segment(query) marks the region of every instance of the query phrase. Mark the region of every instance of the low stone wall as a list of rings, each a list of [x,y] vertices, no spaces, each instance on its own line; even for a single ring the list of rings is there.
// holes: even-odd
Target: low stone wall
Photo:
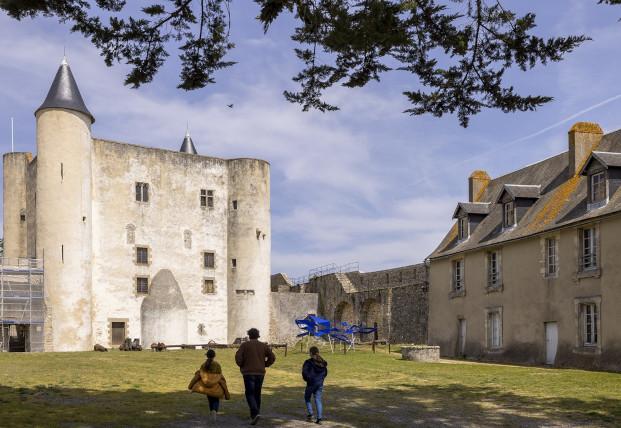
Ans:
[[[414,345],[412,346],[402,346],[401,349],[402,358],[406,360],[425,362],[435,362],[439,361],[440,357],[440,346]]]

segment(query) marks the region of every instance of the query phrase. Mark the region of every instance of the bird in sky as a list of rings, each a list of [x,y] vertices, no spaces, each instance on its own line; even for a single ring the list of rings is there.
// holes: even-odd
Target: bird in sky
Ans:
[[[232,108],[233,108],[234,104],[228,104],[227,107]]]

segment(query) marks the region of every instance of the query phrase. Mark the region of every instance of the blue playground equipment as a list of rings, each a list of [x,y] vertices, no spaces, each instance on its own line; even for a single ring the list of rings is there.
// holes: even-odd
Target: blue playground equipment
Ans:
[[[355,334],[368,334],[376,332],[377,328],[373,327],[366,327],[362,325],[353,325],[347,322],[341,322],[333,327],[329,320],[324,319],[312,314],[308,314],[305,318],[295,320],[296,325],[303,331],[296,337],[311,337],[328,341],[333,352],[333,343],[344,343],[350,348],[355,347]]]

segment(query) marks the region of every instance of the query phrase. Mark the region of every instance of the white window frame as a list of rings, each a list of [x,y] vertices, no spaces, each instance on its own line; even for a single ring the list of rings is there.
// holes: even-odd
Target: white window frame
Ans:
[[[544,239],[545,263],[545,277],[549,278],[558,276],[558,270],[559,266],[558,261],[558,237],[549,237]]]
[[[580,304],[580,324],[581,328],[580,332],[581,340],[581,345],[584,347],[595,347],[599,346],[599,312],[597,303],[593,302],[584,302]]]
[[[516,225],[517,222],[516,219],[515,201],[510,201],[503,204],[503,227],[506,229],[510,228]]]
[[[598,227],[594,226],[579,229],[579,258],[580,256],[579,263],[580,271],[586,271],[597,270],[599,263],[598,257],[599,245]]]
[[[503,314],[502,307],[492,308],[486,309],[485,317],[486,329],[486,341],[487,349],[493,351],[502,349],[503,343],[503,321],[502,323]]]
[[[606,171],[602,171],[589,175],[589,181],[590,184],[589,189],[589,194],[590,204],[594,205],[605,205],[608,199],[608,186],[606,174]]]
[[[487,287],[491,289],[495,289],[500,287],[502,283],[502,278],[501,255],[499,250],[487,252]]]
[[[458,217],[458,240],[461,241],[466,240],[469,236],[469,225],[468,216]]]
[[[464,259],[458,259],[452,261],[452,291],[458,292],[464,290],[465,283],[464,266]]]

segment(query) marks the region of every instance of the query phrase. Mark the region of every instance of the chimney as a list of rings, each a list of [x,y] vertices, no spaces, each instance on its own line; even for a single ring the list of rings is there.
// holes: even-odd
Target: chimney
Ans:
[[[578,122],[573,125],[568,134],[569,173],[571,177],[575,176],[580,170],[592,152],[598,145],[602,138],[603,132],[601,128],[597,123],[589,122]]]
[[[475,170],[470,176],[468,180],[469,188],[469,202],[477,202],[481,197],[484,191],[487,187],[491,179],[487,172],[482,170]]]

